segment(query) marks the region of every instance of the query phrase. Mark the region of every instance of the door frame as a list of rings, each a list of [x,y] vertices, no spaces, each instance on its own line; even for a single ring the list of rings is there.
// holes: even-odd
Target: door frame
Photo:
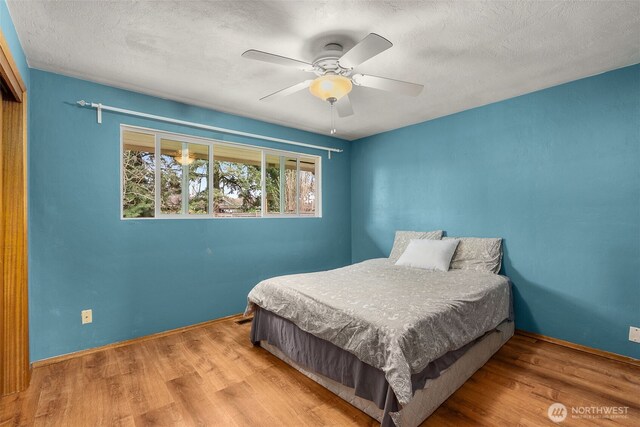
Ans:
[[[2,31],[0,29],[0,81],[2,85],[2,103],[0,111],[0,269],[0,396],[24,390],[28,387],[31,374],[29,354],[28,302],[27,201],[27,90]]]

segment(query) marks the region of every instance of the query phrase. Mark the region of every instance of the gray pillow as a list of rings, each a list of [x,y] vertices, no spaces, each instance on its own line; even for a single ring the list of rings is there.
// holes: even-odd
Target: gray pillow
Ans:
[[[395,263],[405,251],[407,247],[412,239],[420,239],[441,240],[443,232],[441,229],[436,231],[421,232],[419,231],[396,231],[394,242],[389,259]]]
[[[502,252],[502,238],[472,238],[446,237],[442,240],[455,239],[460,241],[453,256],[450,267],[452,269],[483,271],[489,271],[498,274],[501,268]]]

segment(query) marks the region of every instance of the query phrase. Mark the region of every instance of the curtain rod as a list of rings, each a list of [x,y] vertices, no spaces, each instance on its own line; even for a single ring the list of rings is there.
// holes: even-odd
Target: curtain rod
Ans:
[[[104,105],[100,103],[94,103],[83,100],[78,100],[77,104],[82,107],[96,108],[97,112],[97,123],[102,124],[102,110],[109,111],[170,123],[182,125],[195,128],[233,135],[292,145],[327,151],[329,159],[331,158],[331,153],[334,152],[340,153],[344,150],[330,147],[316,145],[262,135],[245,132],[213,126],[187,121],[125,109]]]

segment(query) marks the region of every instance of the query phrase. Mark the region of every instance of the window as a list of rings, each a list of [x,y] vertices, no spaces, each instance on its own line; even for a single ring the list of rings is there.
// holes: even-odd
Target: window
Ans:
[[[321,216],[319,187],[320,157],[296,153],[179,135],[127,126],[122,126],[122,218],[205,218]]]
[[[235,146],[217,146],[215,150],[214,159],[214,211],[216,217],[261,217],[261,203],[262,189],[261,182],[262,154],[260,150],[242,148]]]
[[[123,176],[123,189],[122,202],[123,218],[153,217],[155,212],[155,139],[153,135],[130,131],[125,131],[123,135],[122,170]]]
[[[311,157],[300,157],[299,160],[299,206],[299,214],[307,216],[316,216],[316,209],[318,192],[317,175],[316,176],[317,166],[316,159]]]
[[[267,214],[289,214],[297,214],[296,196],[297,192],[297,159],[286,156],[280,156],[267,153],[265,162],[266,168],[265,178],[266,182],[267,204],[266,208]]]
[[[160,189],[161,213],[166,214],[209,214],[209,145],[190,143],[161,138],[160,173],[161,180]]]
[[[287,155],[266,154],[265,159],[266,215],[287,215],[316,216],[317,194],[316,172],[317,168],[317,158],[311,157],[291,157]]]

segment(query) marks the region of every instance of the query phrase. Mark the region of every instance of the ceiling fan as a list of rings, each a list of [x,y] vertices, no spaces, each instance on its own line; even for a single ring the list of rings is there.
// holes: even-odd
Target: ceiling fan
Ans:
[[[392,42],[377,34],[371,33],[345,53],[341,44],[331,43],[325,45],[324,49],[311,63],[253,49],[245,51],[241,57],[296,68],[300,70],[316,74],[317,78],[306,80],[268,95],[260,99],[264,101],[276,100],[308,88],[313,95],[330,103],[332,110],[335,104],[339,117],[345,117],[355,114],[348,96],[354,86],[359,86],[373,88],[411,96],[418,96],[423,89],[423,85],[387,78],[362,74],[353,74],[354,69],[359,65],[393,46]],[[331,135],[337,133],[333,124],[333,112],[332,115]]]

